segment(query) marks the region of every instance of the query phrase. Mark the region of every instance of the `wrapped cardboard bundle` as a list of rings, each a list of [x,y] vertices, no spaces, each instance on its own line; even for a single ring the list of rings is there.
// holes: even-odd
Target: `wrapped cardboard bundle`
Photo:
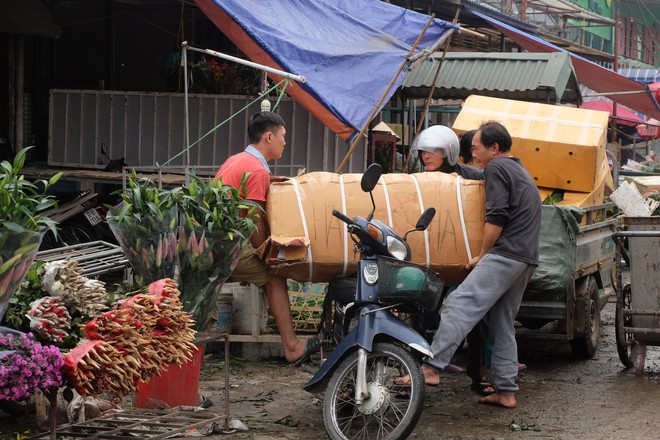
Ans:
[[[562,189],[570,191],[589,193],[599,186],[601,165],[605,159],[605,148],[609,116],[607,112],[555,105],[543,104],[472,95],[465,102],[452,128],[459,134],[477,128],[485,121],[494,120],[502,123],[508,130],[512,137],[513,143],[511,153],[520,159],[532,176],[538,187]]]
[[[334,208],[351,217],[367,216],[372,208],[369,194],[361,191],[360,184],[361,174],[339,174],[324,172],[313,172],[298,177],[271,184],[266,206],[271,232],[270,240],[271,246],[265,260],[276,275],[302,282],[325,282],[335,275],[350,274],[355,269],[359,256],[353,254],[353,245],[344,223],[331,215]],[[424,209],[431,207],[436,208],[436,216],[427,231],[413,233],[408,236],[413,261],[438,271],[448,285],[464,280],[467,273],[463,267],[472,256],[478,255],[482,243],[485,212],[483,182],[467,180],[455,176],[437,172],[412,174],[384,174],[373,192],[377,209],[373,217],[389,225],[400,235],[413,228]]]

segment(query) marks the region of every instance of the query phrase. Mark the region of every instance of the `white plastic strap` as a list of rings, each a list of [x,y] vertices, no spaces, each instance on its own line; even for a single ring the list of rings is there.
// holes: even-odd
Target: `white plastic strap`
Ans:
[[[349,237],[347,229],[347,224],[342,221],[338,221],[341,223],[343,232],[344,265],[343,266],[342,275],[347,275],[348,265],[348,250],[349,246],[348,239]],[[344,182],[342,174],[339,174],[339,179],[341,199],[341,209],[342,213],[346,213],[346,199]]]
[[[302,221],[304,236],[309,240],[311,240],[309,233],[307,224],[303,208],[300,191],[297,179],[291,179],[298,204],[300,215]],[[311,246],[308,246],[307,249],[309,269],[309,281],[311,282],[313,278],[313,258],[312,253]]]
[[[471,251],[469,244],[466,227],[463,209],[462,203],[461,190],[461,184],[462,180],[461,176],[457,176],[456,181],[456,191],[458,208],[461,228],[466,249],[467,252],[468,262],[472,260],[472,256]]]
[[[420,216],[424,211],[424,206],[420,188],[419,183],[416,177],[412,173],[411,176],[414,183],[416,190],[420,207]],[[425,248],[426,256],[426,268],[430,267],[430,251],[429,236],[428,229],[424,231]]]
[[[385,199],[386,203],[386,207],[388,218],[388,224],[390,228],[394,228],[393,223],[391,207],[389,195],[387,185],[383,175],[382,177],[381,175],[380,182],[382,185]]]

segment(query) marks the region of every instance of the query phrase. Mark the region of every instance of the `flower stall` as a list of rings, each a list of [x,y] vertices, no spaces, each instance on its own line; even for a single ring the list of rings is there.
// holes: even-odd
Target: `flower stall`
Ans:
[[[66,385],[79,398],[106,397],[110,400],[133,394],[137,401],[149,397],[148,383],[154,378],[167,377],[168,372],[201,360],[201,348],[195,345],[196,330],[205,328],[215,303],[218,287],[226,281],[239,260],[243,245],[255,229],[259,206],[240,197],[245,191],[246,175],[238,188],[193,176],[189,185],[172,189],[157,188],[150,180],[138,181],[134,172],[122,194],[122,204],[109,210],[108,221],[134,271],[138,286],[128,293],[108,292],[104,282],[86,278],[75,260],[34,261],[44,230],[56,230],[55,223],[37,213],[54,205],[55,201],[40,192],[56,182],[58,177],[36,184],[25,181],[20,174],[26,155],[20,152],[13,164],[3,162],[0,177],[0,286],[0,323],[19,331],[0,332],[0,400],[21,400],[42,391],[49,400],[51,433],[55,430],[58,388]],[[198,398],[196,385],[190,387],[189,400]]]
[[[227,280],[238,262],[243,244],[255,229],[259,206],[254,202],[242,199],[240,195],[245,194],[247,176],[243,176],[242,182],[238,189],[222,183],[221,179],[211,180],[191,175],[191,182],[186,186],[169,189],[160,189],[149,179],[138,181],[134,170],[128,181],[129,188],[121,192],[122,203],[109,211],[108,220],[115,235],[135,272],[138,285],[165,277],[175,277],[174,268],[178,268],[178,283],[184,310],[192,314],[195,330],[205,329],[209,319],[209,314],[215,304],[217,288]],[[178,234],[173,233],[178,223]]]

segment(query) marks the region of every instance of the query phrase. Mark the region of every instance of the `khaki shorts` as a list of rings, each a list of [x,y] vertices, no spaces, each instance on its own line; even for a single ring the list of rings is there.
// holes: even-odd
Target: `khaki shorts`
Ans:
[[[263,287],[269,282],[272,277],[268,270],[264,261],[257,255],[256,250],[250,245],[246,245],[243,250],[239,261],[236,267],[232,273],[228,281],[236,282],[236,281],[252,283],[258,287]]]

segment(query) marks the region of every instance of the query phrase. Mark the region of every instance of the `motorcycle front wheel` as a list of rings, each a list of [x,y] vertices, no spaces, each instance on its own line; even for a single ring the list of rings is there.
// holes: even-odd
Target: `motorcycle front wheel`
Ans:
[[[367,357],[366,379],[369,396],[363,403],[357,404],[355,395],[358,355],[355,351],[339,365],[330,378],[323,400],[323,417],[326,431],[329,437],[334,440],[374,439],[383,440],[397,440],[407,438],[416,425],[423,409],[425,390],[424,379],[420,363],[405,349],[391,343],[376,343]],[[395,379],[408,375],[411,379],[409,385],[397,385]]]

